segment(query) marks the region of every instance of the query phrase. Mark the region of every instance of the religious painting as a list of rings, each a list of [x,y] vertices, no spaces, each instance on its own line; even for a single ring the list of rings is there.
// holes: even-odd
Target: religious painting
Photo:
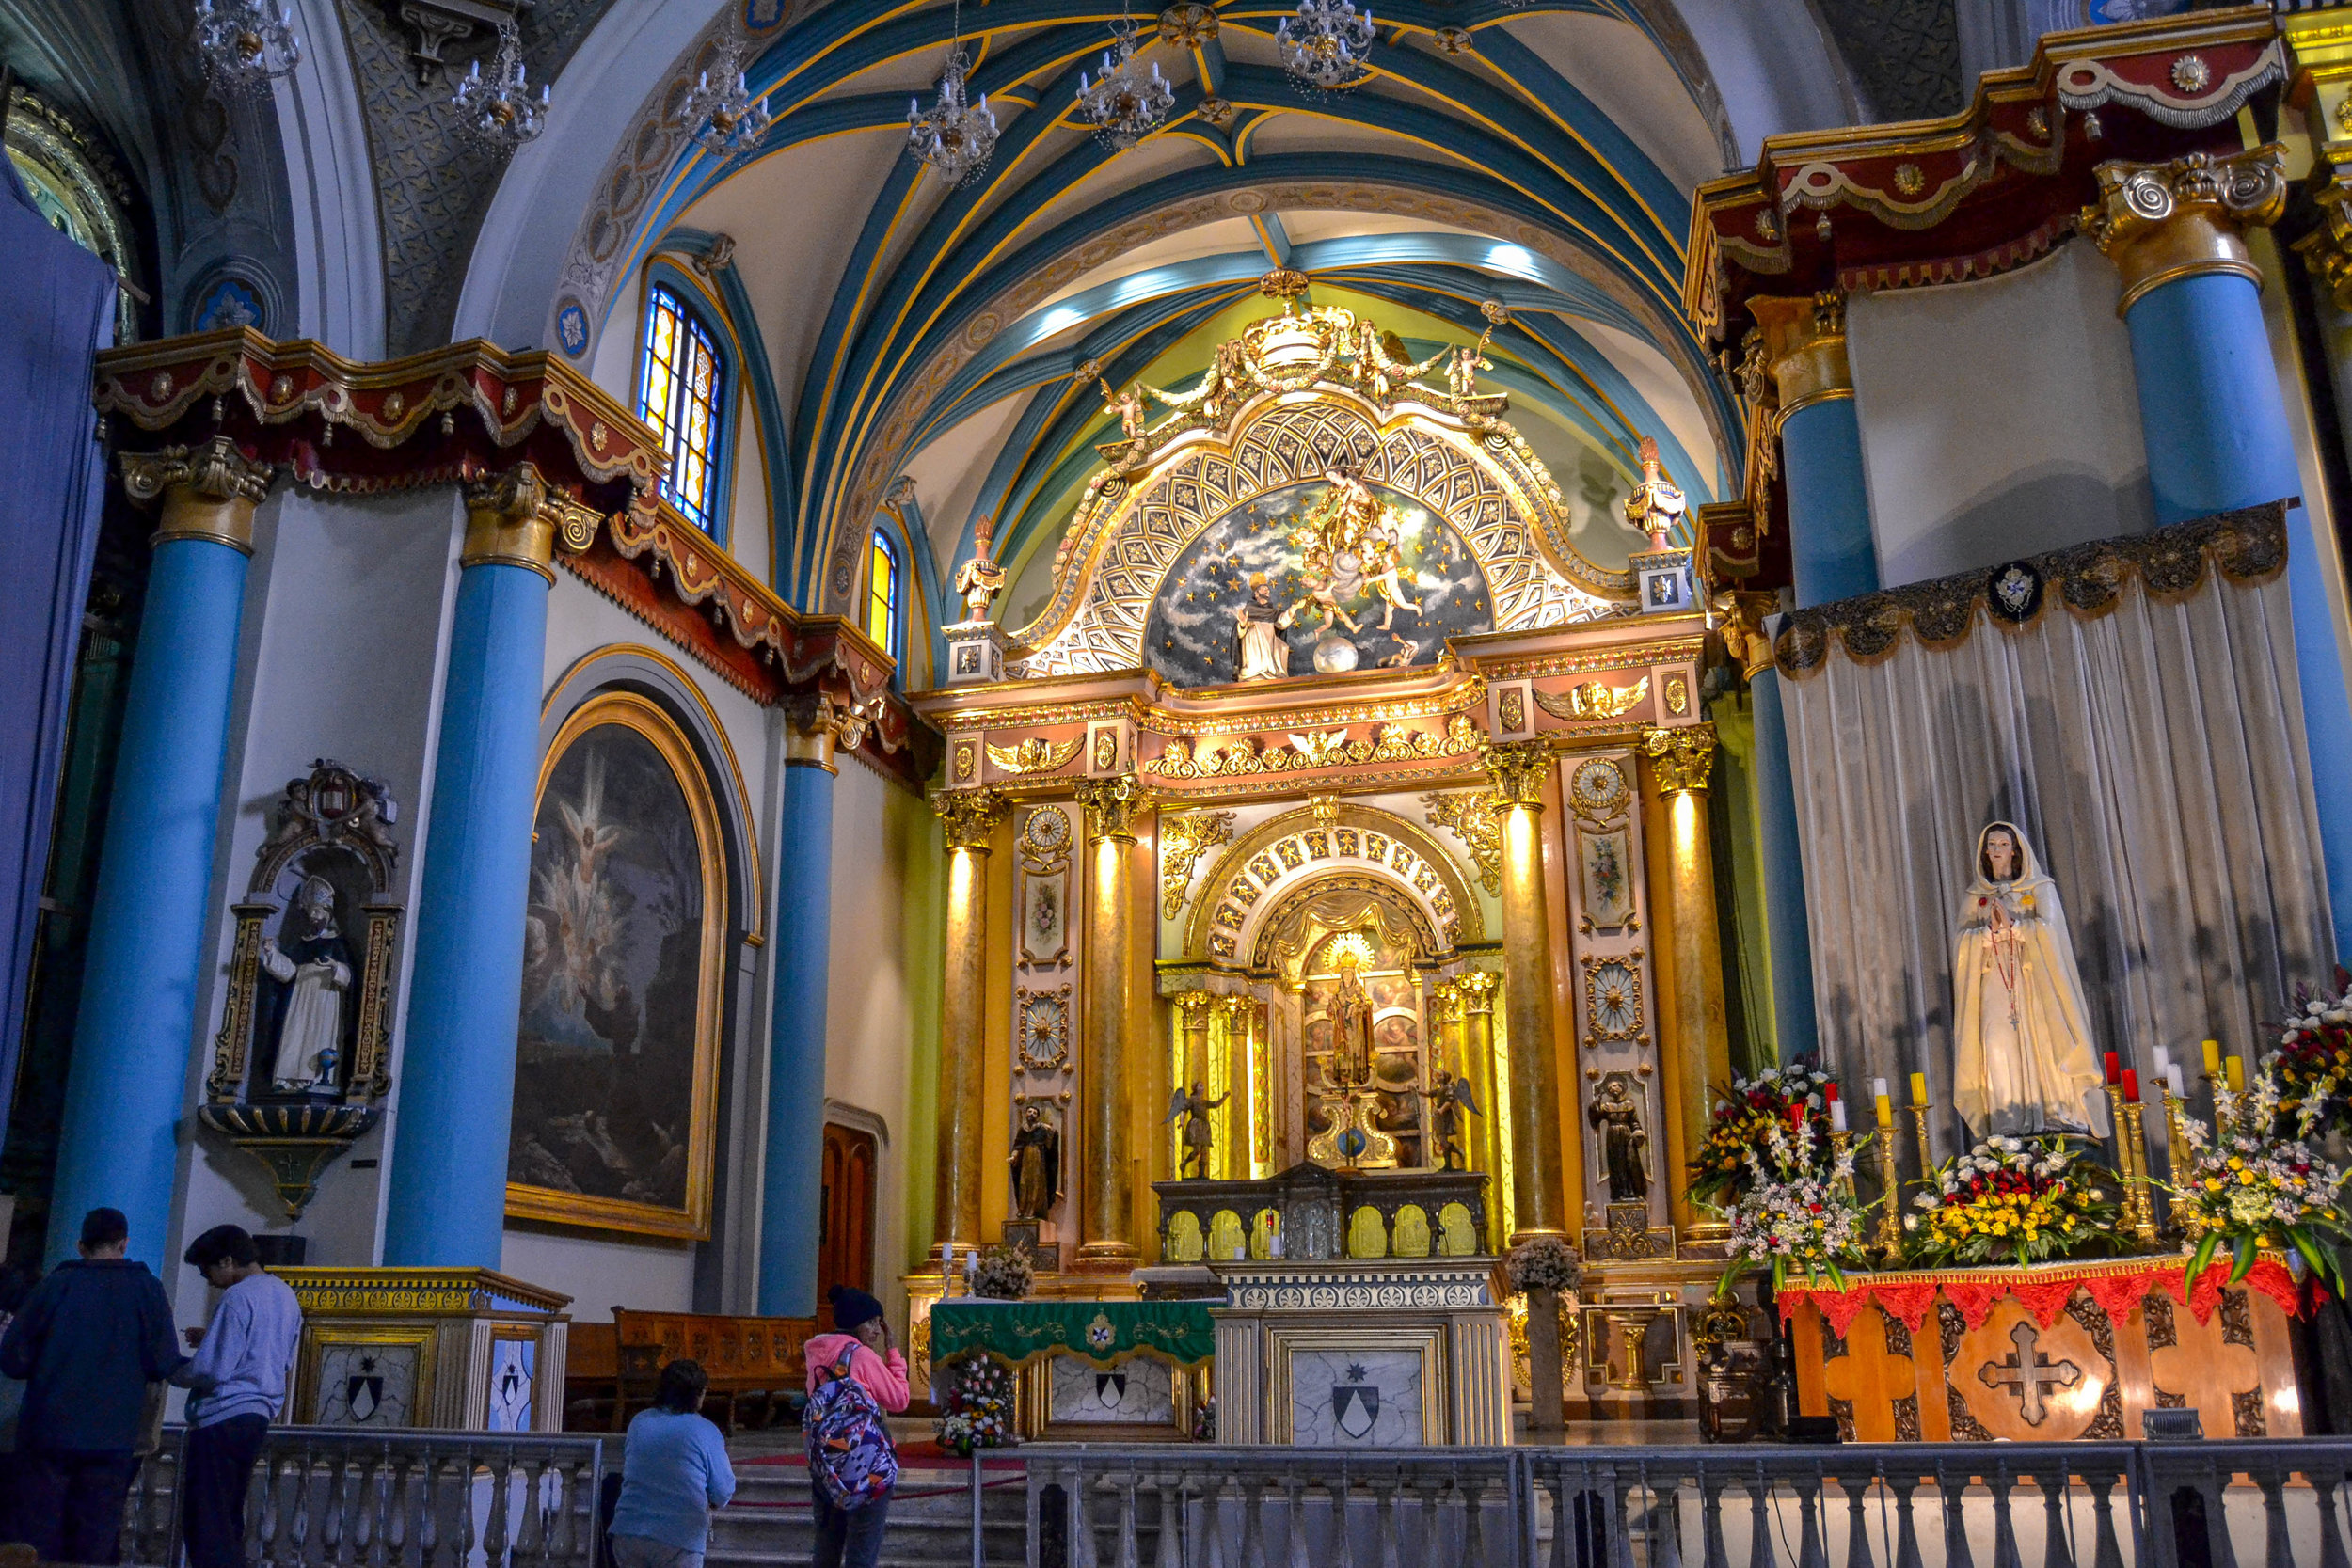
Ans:
[[[1447,639],[1493,629],[1492,595],[1477,560],[1458,532],[1411,498],[1387,487],[1350,480],[1346,485],[1316,481],[1271,489],[1223,514],[1188,546],[1170,567],[1150,612],[1142,647],[1146,664],[1175,685],[1188,687],[1372,668],[1426,666],[1441,657]],[[1359,516],[1342,515],[1350,497]]]
[[[562,728],[544,766],[534,834],[509,1167],[510,1214],[640,1233],[700,1239],[707,1235],[725,893],[718,819],[709,784],[684,734],[660,705],[631,692],[607,692],[583,705]]]
[[[1620,828],[1599,832],[1581,829],[1577,834],[1582,915],[1588,930],[1612,931],[1624,927],[1634,912],[1629,830]]]

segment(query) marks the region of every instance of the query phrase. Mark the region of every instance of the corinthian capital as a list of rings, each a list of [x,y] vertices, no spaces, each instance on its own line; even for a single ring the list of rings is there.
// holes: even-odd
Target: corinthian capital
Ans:
[[[1081,781],[1075,786],[1076,798],[1084,810],[1089,842],[1134,839],[1134,817],[1151,805],[1151,796],[1134,774]]]
[[[1005,798],[993,788],[985,787],[936,792],[931,797],[931,806],[944,822],[946,846],[950,850],[963,849],[985,853],[990,849],[992,832],[1004,816],[1008,806]]]
[[[2328,288],[2339,309],[2352,312],[2352,181],[2343,169],[2332,170],[2325,184],[2314,183],[2311,191],[2323,221],[2296,244],[2295,248]]]
[[[173,446],[155,452],[123,452],[119,458],[125,491],[132,499],[143,504],[162,499],[163,503],[154,540],[158,544],[181,538],[211,540],[250,554],[254,506],[266,495],[272,471],[268,465],[250,460],[226,436],[216,436],[198,447]]]
[[[1504,810],[1517,806],[1541,809],[1543,783],[1553,760],[1549,742],[1539,737],[1517,741],[1490,743],[1484,748],[1480,758],[1492,782],[1496,805]]]
[[[1661,793],[1704,792],[1708,786],[1718,737],[1711,722],[1672,729],[1653,728],[1645,733],[1642,750],[1650,759]]]
[[[2233,273],[2260,284],[2260,275],[2244,246],[2243,229],[2272,225],[2283,212],[2288,193],[2281,146],[2275,143],[2228,156],[2198,152],[2164,164],[2104,163],[2094,169],[2101,199],[2081,214],[2081,230],[2115,263],[2123,284],[2119,314],[2153,289],[2177,278],[2213,272]]]

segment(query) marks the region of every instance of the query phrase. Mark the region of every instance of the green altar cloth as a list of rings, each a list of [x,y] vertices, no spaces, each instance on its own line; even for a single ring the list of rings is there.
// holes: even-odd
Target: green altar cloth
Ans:
[[[1143,1355],[1186,1368],[1206,1364],[1216,1354],[1209,1301],[1153,1302],[1047,1299],[1012,1302],[959,1298],[935,1303],[930,1313],[930,1355],[934,1366],[978,1352],[1016,1369],[1048,1355],[1069,1354],[1106,1367]]]

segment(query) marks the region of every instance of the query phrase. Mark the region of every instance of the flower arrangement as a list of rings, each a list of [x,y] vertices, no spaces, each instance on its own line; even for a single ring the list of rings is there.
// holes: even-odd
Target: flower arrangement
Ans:
[[[2074,1256],[2112,1244],[2118,1223],[2118,1207],[2103,1195],[2117,1183],[2115,1175],[2058,1137],[2026,1140],[1996,1133],[1943,1165],[1938,1190],[1920,1194],[1915,1200],[1922,1212],[1905,1221],[1913,1254],[1921,1260],[1940,1264],[2011,1261],[2021,1264]]]
[[[1581,1286],[1582,1275],[1581,1259],[1575,1247],[1562,1237],[1544,1235],[1531,1238],[1505,1256],[1505,1274],[1514,1292],[1542,1290],[1571,1292]]]
[[[1027,1253],[1017,1247],[999,1243],[979,1257],[970,1280],[972,1294],[984,1298],[1017,1301],[1027,1297],[1034,1282],[1033,1264]]]
[[[1859,1202],[1851,1187],[1855,1155],[1869,1142],[1867,1136],[1837,1151],[1826,1132],[1796,1101],[1786,1120],[1764,1122],[1758,1147],[1746,1151],[1750,1180],[1732,1206],[1712,1206],[1729,1216],[1731,1266],[1724,1273],[1717,1293],[1727,1293],[1740,1275],[1752,1266],[1770,1265],[1775,1291],[1786,1288],[1790,1274],[1800,1272],[1808,1282],[1826,1277],[1834,1289],[1845,1288],[1840,1265],[1867,1262],[1861,1251],[1864,1220],[1871,1206]]]
[[[1691,1170],[1691,1195],[1694,1201],[1725,1195],[1737,1199],[1754,1179],[1749,1155],[1762,1145],[1768,1128],[1788,1125],[1800,1107],[1814,1137],[1825,1146],[1829,1129],[1828,1090],[1832,1078],[1810,1062],[1802,1061],[1766,1069],[1754,1078],[1735,1077],[1729,1088],[1723,1091]]]
[[[2191,1278],[2201,1275],[2219,1248],[2231,1248],[2233,1283],[2247,1275],[2263,1247],[2289,1246],[2341,1299],[2346,1291],[2333,1253],[2336,1243],[2352,1241],[2340,1198],[2346,1173],[2313,1154],[2306,1141],[2319,1118],[2319,1101],[2306,1098],[2297,1113],[2282,1115],[2284,1090],[2267,1068],[2241,1094],[2215,1085],[2216,1129],[2185,1119],[2182,1129],[2187,1150],[2184,1178],[2171,1187],[2173,1217],[2197,1246],[2188,1271]],[[2295,1136],[2280,1133],[2281,1124],[2292,1127]]]
[[[2299,986],[2294,1001],[2298,1011],[2284,1024],[2280,1048],[2265,1060],[2265,1069],[2277,1083],[2280,1114],[2296,1120],[2295,1135],[2300,1138],[2333,1131],[2352,1134],[2352,975],[2338,966],[2334,993],[2320,995]]]
[[[973,1354],[959,1362],[936,1432],[941,1447],[966,1458],[978,1449],[1014,1446],[1017,1441],[1013,1429],[1014,1380],[1011,1371],[985,1355]]]

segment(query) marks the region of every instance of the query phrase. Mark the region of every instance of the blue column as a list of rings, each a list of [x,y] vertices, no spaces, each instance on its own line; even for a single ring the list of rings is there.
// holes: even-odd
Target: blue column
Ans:
[[[1808,607],[1876,592],[1881,584],[1863,469],[1857,409],[1850,389],[1846,395],[1805,404],[1785,419],[1780,430],[1789,515],[1793,574],[1798,606]]]
[[[2156,520],[2161,525],[2300,495],[2302,484],[2255,282],[2234,271],[2209,271],[2165,281],[2137,295],[2126,311]],[[2317,791],[2318,815],[2338,956],[2352,956],[2352,797],[2325,784],[2352,775],[2352,708],[2309,511],[2297,505],[2287,512],[2289,590],[2307,745]]]
[[[51,1260],[74,1256],[83,1213],[101,1205],[122,1210],[130,1223],[130,1256],[164,1270],[177,1164],[177,1132],[186,1096],[236,666],[253,507],[267,483],[267,470],[246,464],[222,440],[189,464],[148,458],[126,459],[126,485],[135,497],[164,501],[126,701],[62,1116],[47,1249]]]
[[[418,907],[415,953],[389,1176],[384,1261],[389,1265],[499,1268],[501,1262],[532,841],[541,750],[539,729],[548,594],[550,528],[537,519],[538,478],[526,466],[491,490],[471,495],[466,550],[454,612]]]
[[[1756,778],[1773,1019],[1781,1060],[1818,1054],[1819,1046],[1802,856],[1785,718],[1777,671],[1766,670],[1751,680],[1756,752]]]
[[[819,711],[814,730],[789,714],[784,806],[777,850],[777,896],[772,932],[774,958],[758,1275],[758,1311],[764,1316],[807,1316],[817,1308],[830,955],[830,893],[834,795],[833,735]]]

